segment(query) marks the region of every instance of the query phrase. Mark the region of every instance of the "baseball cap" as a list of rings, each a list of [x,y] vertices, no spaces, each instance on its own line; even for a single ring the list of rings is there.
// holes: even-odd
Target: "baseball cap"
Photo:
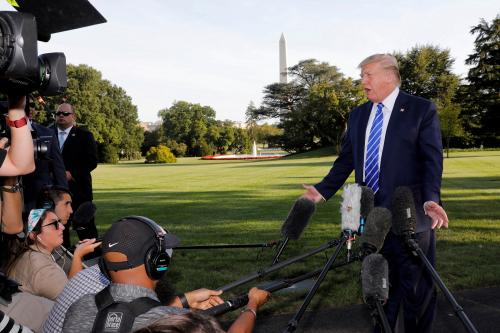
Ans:
[[[102,247],[103,258],[106,253],[113,252],[117,252],[126,256],[128,260],[121,262],[112,262],[113,270],[121,270],[133,268],[145,264],[146,253],[152,248],[159,248],[161,241],[161,249],[171,257],[172,255],[172,248],[176,247],[180,243],[178,238],[174,235],[166,231],[160,226],[145,217],[125,217],[113,223],[103,236]],[[153,223],[154,227],[143,221],[140,219],[146,219]]]

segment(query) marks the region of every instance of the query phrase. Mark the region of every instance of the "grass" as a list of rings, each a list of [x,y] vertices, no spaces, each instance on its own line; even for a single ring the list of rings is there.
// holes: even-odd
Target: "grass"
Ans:
[[[97,221],[100,232],[105,231],[114,220],[127,215],[143,215],[153,219],[180,237],[183,245],[257,243],[263,243],[280,239],[280,229],[294,200],[303,193],[301,183],[315,184],[328,172],[334,158],[332,149],[325,149],[305,154],[300,154],[277,160],[262,161],[204,161],[194,158],[180,158],[175,165],[148,165],[138,162],[129,162],[116,165],[101,165],[93,172],[95,201],[98,208]],[[438,231],[437,268],[448,287],[453,290],[500,284],[500,162],[500,151],[466,151],[453,153],[445,162],[443,185],[443,201],[450,218],[450,229]],[[269,265],[274,255],[274,249],[177,250],[174,255],[172,268],[168,275],[178,291],[190,290],[202,287],[216,288]],[[359,262],[329,273],[308,309],[342,306],[361,302]],[[319,206],[311,222],[299,240],[290,242],[283,258],[303,253],[339,236],[340,230],[339,193],[328,202]],[[300,274],[322,267],[333,253],[333,249],[288,267],[259,281],[253,282],[229,292],[227,296],[244,293],[251,286],[273,279]],[[276,294],[263,310],[271,312],[295,312],[304,297],[304,293],[283,295]]]

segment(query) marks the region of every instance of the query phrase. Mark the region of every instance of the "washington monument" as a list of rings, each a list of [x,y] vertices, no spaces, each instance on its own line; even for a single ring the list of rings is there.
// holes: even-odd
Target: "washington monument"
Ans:
[[[286,53],[286,43],[283,32],[279,41],[279,83],[287,83],[287,72]]]

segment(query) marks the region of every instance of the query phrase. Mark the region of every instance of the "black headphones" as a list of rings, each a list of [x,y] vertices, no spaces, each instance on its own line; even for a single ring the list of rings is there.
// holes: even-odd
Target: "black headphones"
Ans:
[[[165,236],[169,231],[166,231],[155,222],[147,217],[139,216],[127,216],[115,222],[117,223],[123,220],[135,220],[145,224],[152,230],[155,235],[155,244],[146,251],[144,262],[146,272],[149,277],[154,280],[160,280],[163,275],[165,274],[169,267],[171,258],[167,251],[164,240]],[[101,272],[107,276],[111,280],[107,272],[115,267],[120,266],[120,263],[115,264],[111,263],[106,263],[102,256],[99,261],[99,265]]]

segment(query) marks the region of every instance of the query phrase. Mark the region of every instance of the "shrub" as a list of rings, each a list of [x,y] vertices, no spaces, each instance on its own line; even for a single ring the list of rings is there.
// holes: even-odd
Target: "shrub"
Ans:
[[[176,163],[176,158],[173,154],[168,147],[165,146],[160,144],[161,145],[151,147],[147,153],[145,163]]]

